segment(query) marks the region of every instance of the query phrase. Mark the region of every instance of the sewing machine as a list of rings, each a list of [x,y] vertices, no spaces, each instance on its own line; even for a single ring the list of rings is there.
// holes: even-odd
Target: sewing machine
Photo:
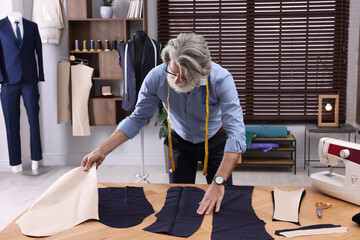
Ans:
[[[355,204],[360,206],[360,184],[359,180],[360,176],[360,144],[329,138],[321,138],[319,142],[318,151],[319,157],[321,162],[329,166],[330,166],[330,171],[315,173],[311,175],[312,181],[312,186],[329,195]],[[332,167],[339,164],[340,162],[344,162],[345,166],[345,176],[333,172]]]

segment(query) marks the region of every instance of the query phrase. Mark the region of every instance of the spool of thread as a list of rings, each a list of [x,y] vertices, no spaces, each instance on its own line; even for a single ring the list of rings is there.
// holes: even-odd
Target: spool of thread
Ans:
[[[83,40],[83,50],[81,51],[88,51],[87,46],[87,41],[85,40]]]
[[[94,42],[94,40],[91,40],[90,44],[91,42],[90,51],[95,51]]]
[[[75,40],[75,51],[80,51],[79,46],[78,40]]]
[[[105,42],[105,50],[103,51],[110,51],[110,45],[109,40],[106,39]]]
[[[97,51],[102,51],[102,44],[101,40],[97,40]]]
[[[117,51],[117,40],[113,40],[112,44],[113,42],[112,49],[113,51]]]

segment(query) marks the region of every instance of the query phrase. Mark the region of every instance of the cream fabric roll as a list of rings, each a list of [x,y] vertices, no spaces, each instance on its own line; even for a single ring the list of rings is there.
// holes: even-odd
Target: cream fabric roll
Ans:
[[[89,171],[85,172],[82,167],[75,168],[65,174],[61,177],[33,203],[27,212],[16,221],[24,235],[40,237],[41,236],[49,236],[63,231],[68,229],[89,219],[99,219],[98,210],[98,195],[96,165],[95,163]]]
[[[300,188],[300,189],[293,191],[283,191],[274,187],[274,214],[273,218],[277,220],[293,222],[299,222],[299,215],[298,213],[302,194],[304,190],[304,188]]]
[[[92,85],[92,76],[94,69],[85,65],[80,64],[71,66],[71,83],[72,95],[71,93],[72,99],[72,118],[73,132],[73,136],[90,136],[90,129],[88,107],[89,95]]]
[[[65,61],[59,61],[57,64],[57,123],[59,124],[64,123],[70,120],[71,120],[70,105],[70,87],[69,89],[70,81],[70,63]]]

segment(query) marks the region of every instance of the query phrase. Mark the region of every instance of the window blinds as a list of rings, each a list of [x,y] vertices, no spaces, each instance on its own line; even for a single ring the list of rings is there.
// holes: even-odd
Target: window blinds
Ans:
[[[204,36],[208,42],[211,53],[212,59],[230,71],[234,78],[241,104],[243,108],[245,121],[298,121],[309,122],[317,120],[318,94],[340,94],[340,104],[339,119],[345,122],[346,108],[347,54],[349,0],[244,0],[236,1],[226,0],[216,1],[194,0],[158,0],[158,39],[162,44],[166,44],[168,40],[183,32],[194,32]]]

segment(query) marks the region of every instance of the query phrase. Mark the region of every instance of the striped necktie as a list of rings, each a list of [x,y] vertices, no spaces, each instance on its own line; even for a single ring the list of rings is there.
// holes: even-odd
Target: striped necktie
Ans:
[[[16,27],[16,35],[19,46],[22,44],[22,40],[19,26],[18,23],[19,25],[19,21],[15,21]]]

